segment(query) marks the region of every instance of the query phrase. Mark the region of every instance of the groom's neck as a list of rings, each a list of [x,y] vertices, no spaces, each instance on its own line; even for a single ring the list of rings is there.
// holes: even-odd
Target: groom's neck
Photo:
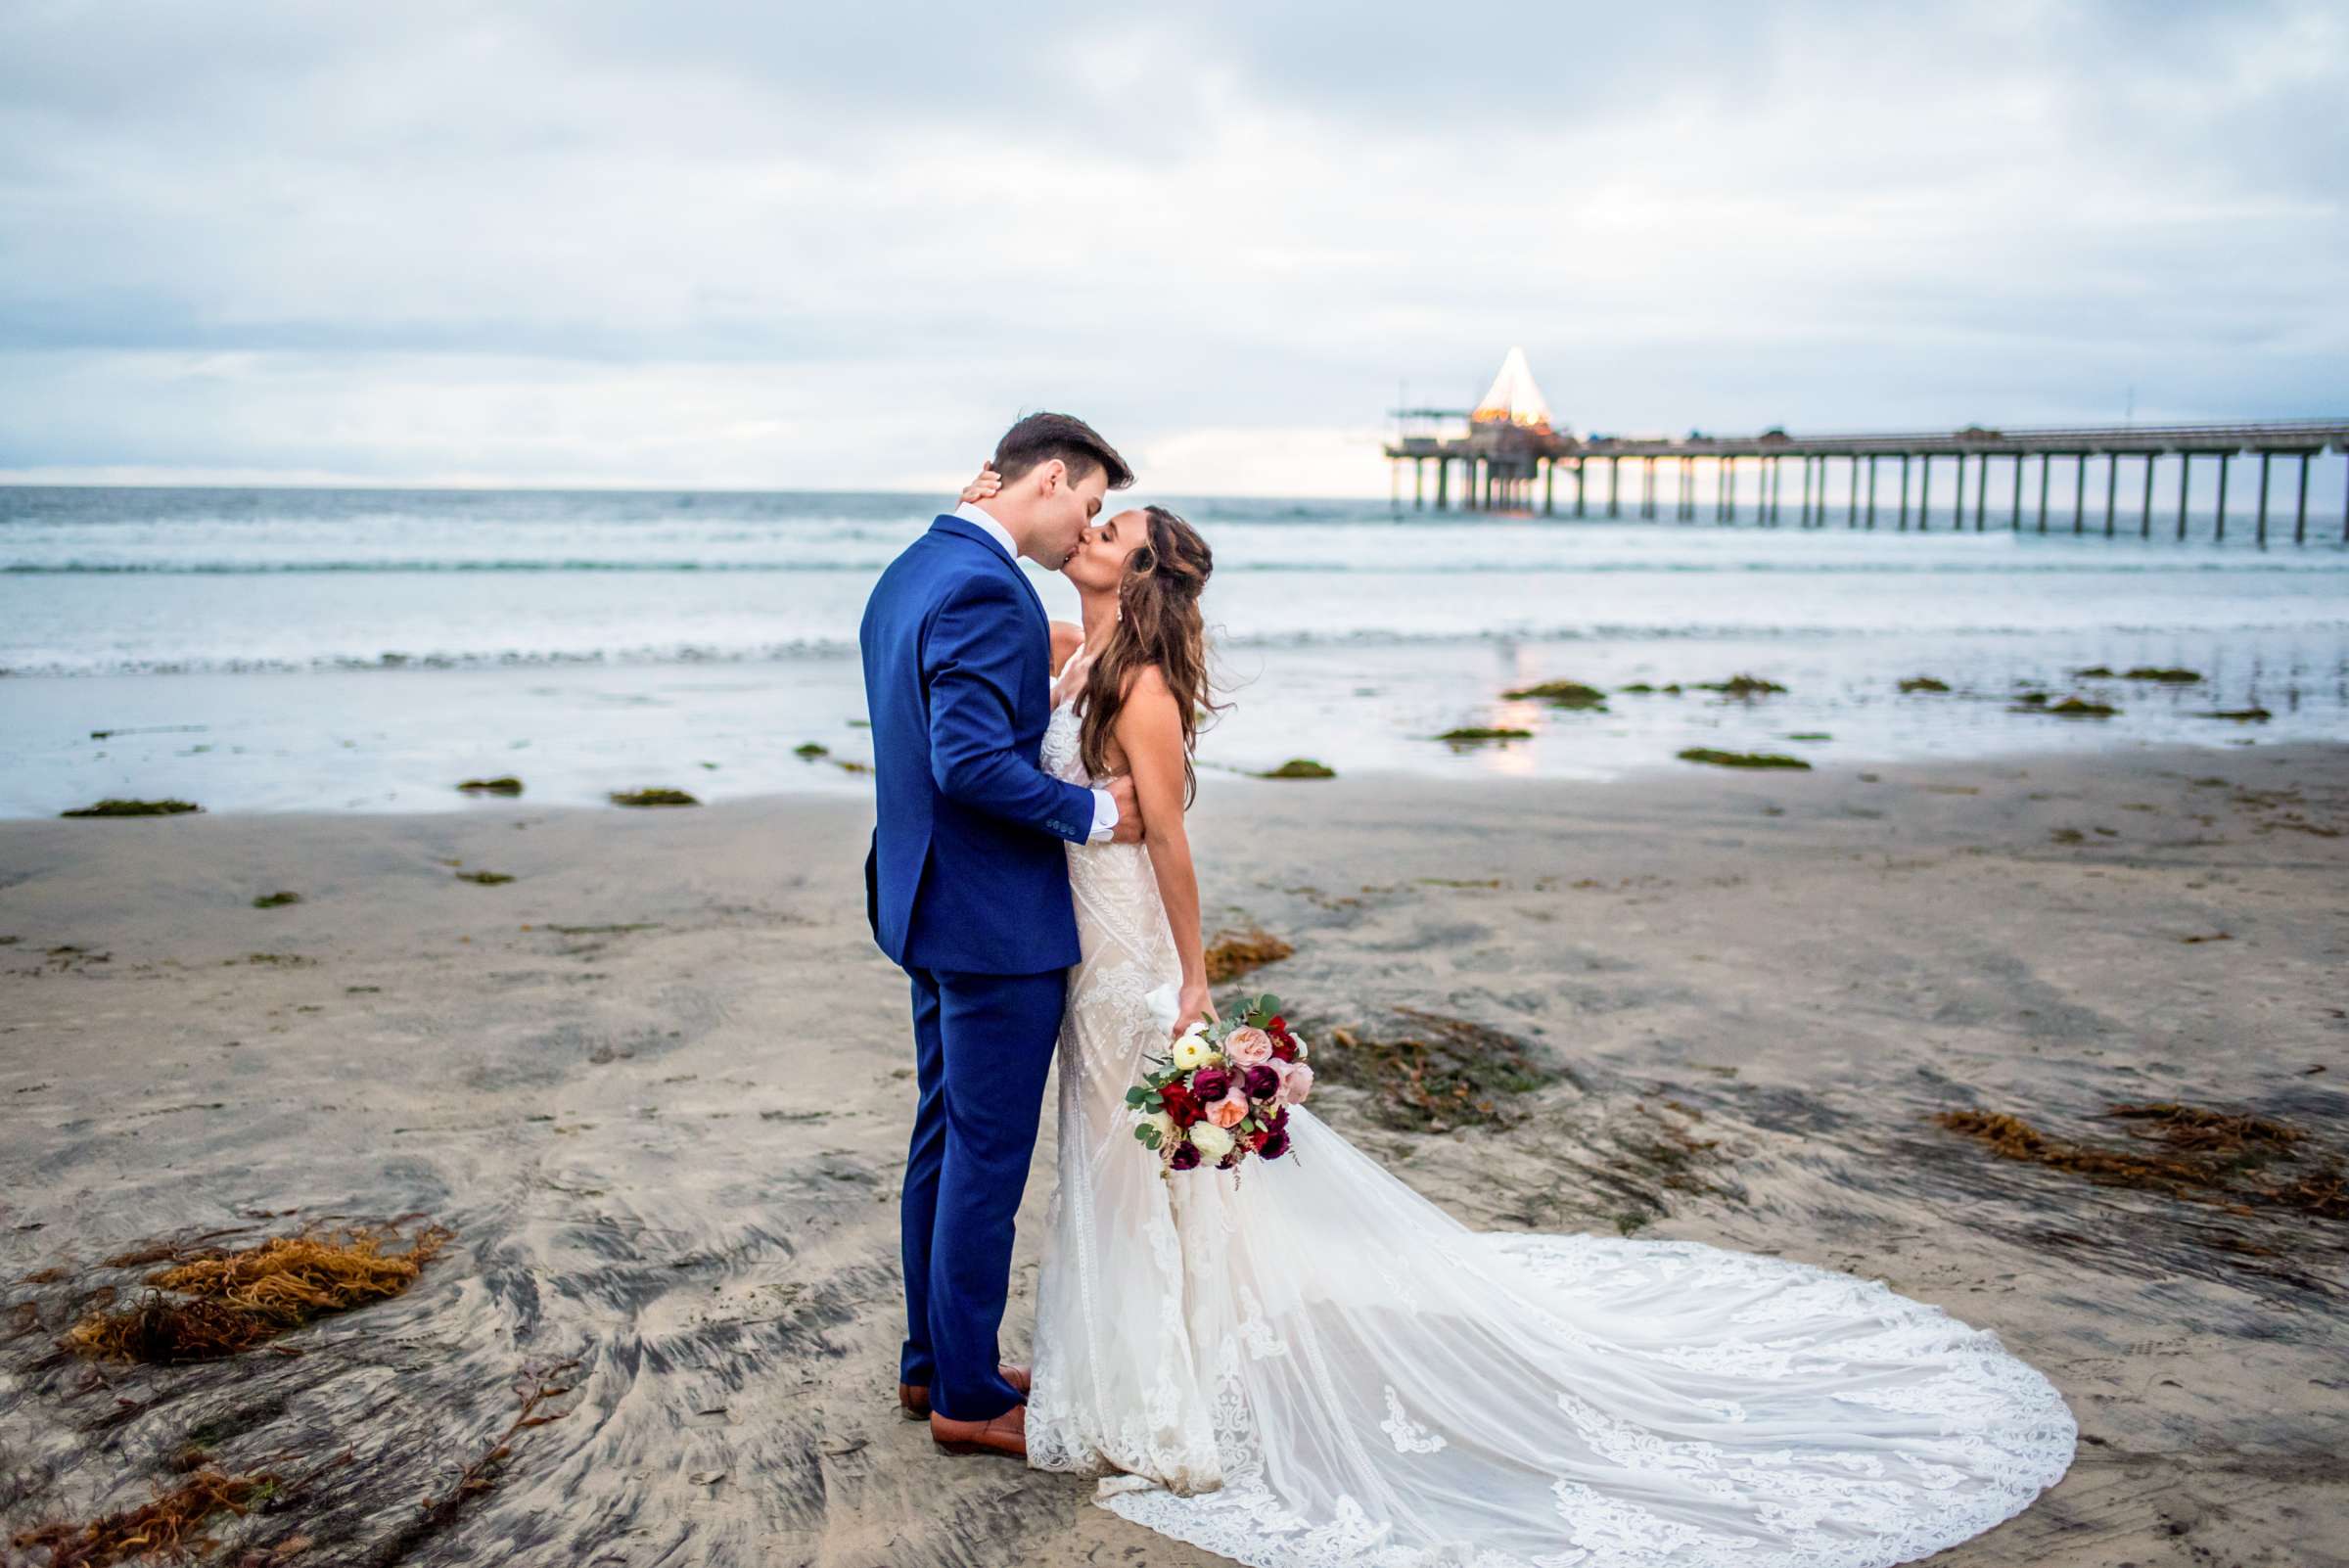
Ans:
[[[1034,520],[1026,509],[1015,503],[1008,503],[999,495],[989,500],[972,503],[1001,526],[1012,538],[1015,553],[1024,557],[1027,553]]]

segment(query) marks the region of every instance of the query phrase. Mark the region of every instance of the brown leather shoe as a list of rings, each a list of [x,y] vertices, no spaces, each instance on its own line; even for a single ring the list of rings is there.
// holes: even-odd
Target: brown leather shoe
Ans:
[[[898,1390],[901,1415],[908,1420],[927,1419],[931,1413],[928,1386],[900,1383]],[[1024,1397],[1031,1391],[1031,1373],[1027,1367],[1007,1363],[999,1366],[999,1375]]]
[[[990,1454],[1026,1460],[1027,1453],[1024,1424],[1026,1406],[1022,1403],[987,1422],[955,1421],[935,1413],[928,1417],[934,1444],[944,1453],[955,1454]]]

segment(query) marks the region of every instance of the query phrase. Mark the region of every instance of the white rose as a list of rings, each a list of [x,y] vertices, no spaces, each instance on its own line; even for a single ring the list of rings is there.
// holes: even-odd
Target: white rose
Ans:
[[[1194,1031],[1186,1034],[1173,1043],[1172,1054],[1175,1067],[1185,1073],[1209,1064],[1216,1052],[1204,1036]]]
[[[1211,1165],[1218,1163],[1230,1152],[1235,1143],[1230,1131],[1207,1122],[1202,1122],[1189,1129],[1190,1141],[1198,1148],[1204,1163]]]
[[[1158,1136],[1160,1148],[1164,1148],[1174,1139],[1175,1130],[1172,1117],[1162,1111],[1140,1117],[1140,1124],[1155,1130]]]

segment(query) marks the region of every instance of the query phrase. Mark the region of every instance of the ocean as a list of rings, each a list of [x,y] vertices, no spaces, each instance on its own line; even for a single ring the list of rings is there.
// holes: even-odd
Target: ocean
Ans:
[[[217,811],[513,809],[457,794],[461,778],[513,773],[533,803],[597,804],[612,790],[668,784],[708,800],[787,791],[864,792],[865,740],[854,628],[872,578],[942,505],[938,497],[896,494],[0,487],[0,815],[47,815],[108,796],[181,797]],[[1203,770],[1246,773],[1308,756],[1349,776],[1386,772],[1595,778],[1665,766],[1686,746],[1797,755],[1817,765],[2089,748],[2349,738],[2349,551],[2336,541],[2257,551],[2242,533],[2140,539],[1952,529],[1945,510],[1925,532],[1792,527],[1399,512],[1383,501],[1172,500],[1210,539],[1218,567],[1205,600],[1229,708],[1202,738]],[[1604,710],[1568,712],[1499,694],[1548,678],[1613,690]],[[2017,700],[2034,692],[2111,705],[2111,717],[2059,718]],[[1528,729],[1531,739],[1462,747],[1436,738],[1461,726]],[[1787,688],[1751,701],[1694,689],[1740,673]],[[1030,567],[1053,614],[1074,618],[1069,586]],[[2190,684],[2126,678],[2145,667],[2194,670]],[[1953,689],[1902,692],[1900,682],[1926,675]],[[1633,683],[1681,686],[1680,694],[1621,694]]]

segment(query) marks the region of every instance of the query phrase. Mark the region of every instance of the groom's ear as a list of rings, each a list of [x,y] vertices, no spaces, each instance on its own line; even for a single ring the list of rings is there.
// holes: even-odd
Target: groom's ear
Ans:
[[[1059,459],[1049,459],[1036,469],[1040,493],[1049,496],[1066,484],[1068,471],[1066,463]]]

